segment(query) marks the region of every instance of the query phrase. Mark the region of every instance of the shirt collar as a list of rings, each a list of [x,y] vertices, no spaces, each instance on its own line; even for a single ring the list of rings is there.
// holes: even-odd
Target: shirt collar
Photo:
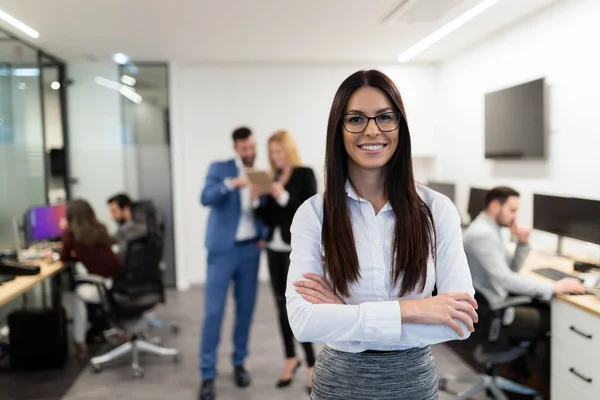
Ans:
[[[234,158],[237,169],[240,171],[244,170],[244,165],[242,160],[240,156],[236,153]]]
[[[357,202],[361,203],[368,203],[368,201],[358,196],[358,195],[349,180],[347,178],[345,185],[345,190],[348,197]],[[380,213],[387,211],[392,210],[392,209],[390,204],[388,200],[380,211]]]
[[[489,225],[493,227],[499,232],[501,232],[501,226],[494,220],[484,211],[481,211],[478,217],[476,218],[480,218],[484,221]]]

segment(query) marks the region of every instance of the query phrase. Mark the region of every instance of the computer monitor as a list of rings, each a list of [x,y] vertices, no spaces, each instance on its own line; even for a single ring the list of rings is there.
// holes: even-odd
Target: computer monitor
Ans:
[[[62,234],[62,230],[60,226],[60,220],[66,217],[66,207],[65,203],[60,205],[46,206],[39,206],[30,208],[25,215],[24,221],[27,243],[29,244],[42,241],[57,240],[61,238]]]
[[[538,194],[534,194],[534,215],[533,228],[539,230],[570,238],[576,239],[593,243],[600,244],[600,201],[578,198],[554,196]]]
[[[431,181],[427,183],[427,187],[428,187],[433,190],[445,195],[446,196],[453,202],[455,202],[455,184],[449,183],[437,182]]]
[[[487,194],[489,190],[487,189],[475,188],[471,187],[470,190],[469,200],[468,207],[468,213],[472,221],[478,216],[480,212],[484,210],[485,206],[485,199]]]

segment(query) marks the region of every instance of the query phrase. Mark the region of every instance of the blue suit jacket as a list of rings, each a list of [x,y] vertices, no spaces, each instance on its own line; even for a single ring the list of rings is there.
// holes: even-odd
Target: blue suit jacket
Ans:
[[[207,206],[211,208],[208,221],[205,244],[208,251],[224,252],[229,251],[235,246],[235,237],[241,213],[241,198],[239,189],[230,191],[224,183],[226,178],[233,178],[238,176],[238,170],[234,159],[227,161],[215,162],[210,165],[205,185],[202,191],[200,200],[202,205]],[[257,235],[261,238],[265,238],[268,231],[262,222],[255,217]]]

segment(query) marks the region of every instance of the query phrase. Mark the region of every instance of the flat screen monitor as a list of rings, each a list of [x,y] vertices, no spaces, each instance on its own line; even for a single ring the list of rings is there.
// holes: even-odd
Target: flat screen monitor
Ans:
[[[544,78],[536,80],[486,94],[485,99],[485,158],[492,159],[541,159],[545,158],[544,109]]]
[[[453,202],[455,202],[455,184],[449,183],[437,182],[433,182],[431,181],[427,183],[427,187],[442,194],[446,196]]]
[[[472,221],[478,216],[480,212],[484,210],[485,206],[485,199],[488,192],[488,189],[475,188],[471,188],[470,191],[468,207],[468,213]]]
[[[538,194],[534,194],[534,217],[533,225],[534,229],[540,230],[562,236],[593,243],[600,244],[600,201],[578,198],[554,196]]]
[[[62,218],[66,218],[66,207],[65,203],[60,205],[44,206],[32,207],[26,212],[25,219],[25,223],[26,235],[28,244],[43,241],[60,239],[62,235],[62,230],[60,226],[60,221]]]

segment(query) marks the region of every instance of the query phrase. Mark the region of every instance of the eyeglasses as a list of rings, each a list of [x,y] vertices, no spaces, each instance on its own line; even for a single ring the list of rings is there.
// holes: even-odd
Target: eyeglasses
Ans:
[[[364,132],[371,120],[374,120],[378,128],[383,132],[389,132],[398,128],[401,120],[401,114],[398,112],[387,112],[373,117],[369,117],[359,114],[346,114],[342,116],[343,125],[348,132],[358,134]]]

